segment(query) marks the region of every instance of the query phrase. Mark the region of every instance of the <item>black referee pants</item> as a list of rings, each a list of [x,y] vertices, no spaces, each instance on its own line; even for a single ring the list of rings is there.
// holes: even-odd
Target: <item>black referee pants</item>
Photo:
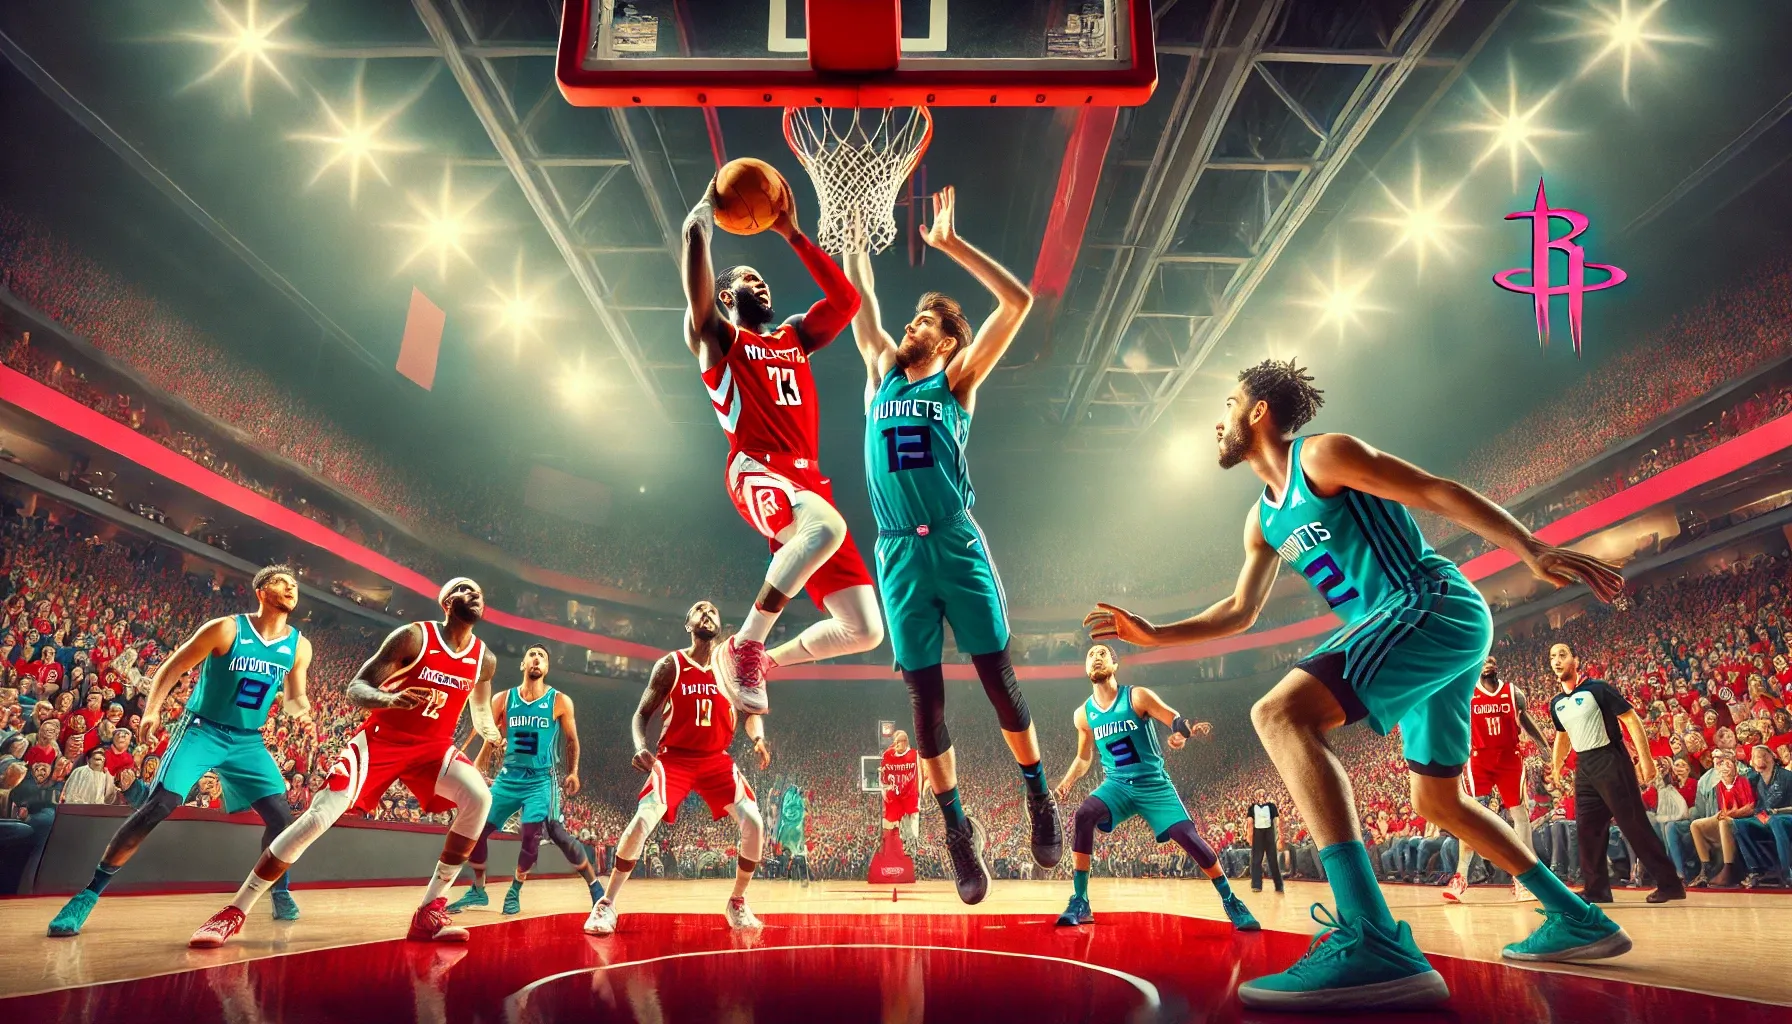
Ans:
[[[1262,883],[1262,861],[1267,859],[1270,874],[1276,891],[1281,892],[1284,885],[1279,862],[1279,853],[1275,846],[1275,829],[1253,828],[1253,837],[1249,871],[1252,890],[1260,890]]]
[[[1672,884],[1679,877],[1661,841],[1649,823],[1632,763],[1621,747],[1614,746],[1580,754],[1575,783],[1576,821],[1585,893],[1602,896],[1610,892],[1610,877],[1607,853],[1609,830],[1614,821],[1657,886]]]

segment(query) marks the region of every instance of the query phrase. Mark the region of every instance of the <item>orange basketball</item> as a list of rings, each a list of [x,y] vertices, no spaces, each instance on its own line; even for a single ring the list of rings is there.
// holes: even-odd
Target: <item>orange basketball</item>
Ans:
[[[715,185],[717,196],[714,210],[716,223],[730,233],[745,235],[754,234],[767,229],[792,200],[788,184],[779,172],[766,162],[752,158],[739,158],[728,162],[717,172]]]

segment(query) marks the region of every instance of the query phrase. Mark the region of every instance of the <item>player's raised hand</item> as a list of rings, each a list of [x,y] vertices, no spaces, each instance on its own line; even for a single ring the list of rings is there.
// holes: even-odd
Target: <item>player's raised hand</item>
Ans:
[[[569,773],[563,781],[562,786],[564,795],[570,798],[577,795],[581,787],[580,779],[575,771]]]
[[[948,186],[933,195],[933,221],[931,225],[922,225],[921,230],[924,241],[935,248],[948,248],[959,240],[955,228],[955,186]]]
[[[783,237],[788,241],[801,232],[797,221],[796,206],[794,199],[786,189],[784,203],[778,214],[771,225],[771,229]]]
[[[1535,552],[1524,560],[1536,577],[1560,587],[1580,582],[1587,584],[1600,601],[1610,603],[1624,590],[1624,580],[1617,566],[1594,557],[1565,548],[1540,544]]]
[[[1155,646],[1155,627],[1146,620],[1111,604],[1098,603],[1095,609],[1085,616],[1083,624],[1089,631],[1092,640],[1100,641],[1118,639],[1140,646]]]
[[[656,756],[650,751],[643,749],[637,751],[632,760],[633,766],[642,773],[650,773],[657,762]]]

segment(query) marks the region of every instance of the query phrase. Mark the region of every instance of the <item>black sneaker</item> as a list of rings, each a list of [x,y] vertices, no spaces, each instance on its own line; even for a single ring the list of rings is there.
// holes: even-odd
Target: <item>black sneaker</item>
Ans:
[[[1035,795],[1029,794],[1027,800],[1032,832],[1031,842],[1033,859],[1041,867],[1049,869],[1054,867],[1060,862],[1063,848],[1063,828],[1057,803],[1049,793]]]
[[[965,825],[959,828],[947,828],[946,841],[955,879],[956,888],[962,902],[968,905],[980,903],[986,896],[989,888],[989,871],[984,861],[985,833],[983,828],[975,819],[967,817]]]

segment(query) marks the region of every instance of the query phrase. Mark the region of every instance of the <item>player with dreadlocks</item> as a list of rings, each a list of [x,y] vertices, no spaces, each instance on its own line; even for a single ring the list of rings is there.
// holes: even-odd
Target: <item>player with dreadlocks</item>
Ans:
[[[1447,986],[1416,946],[1409,925],[1394,920],[1379,890],[1360,833],[1352,787],[1326,736],[1340,726],[1363,719],[1384,736],[1399,727],[1414,810],[1519,879],[1541,901],[1546,921],[1532,936],[1504,948],[1505,957],[1520,960],[1588,960],[1620,955],[1632,945],[1620,927],[1561,883],[1498,816],[1466,795],[1458,780],[1471,751],[1470,700],[1493,636],[1490,609],[1455,564],[1431,549],[1408,510],[1420,509],[1442,516],[1517,556],[1538,578],[1559,586],[1585,582],[1599,599],[1610,602],[1624,587],[1616,568],[1598,559],[1541,542],[1499,506],[1460,483],[1438,477],[1343,433],[1297,436],[1324,402],[1310,375],[1292,361],[1268,360],[1242,373],[1216,429],[1220,467],[1248,463],[1267,486],[1244,523],[1245,562],[1232,595],[1184,621],[1158,625],[1106,603],[1084,619],[1095,640],[1120,639],[1146,648],[1197,643],[1245,631],[1265,605],[1282,559],[1304,575],[1345,625],[1299,663],[1251,709],[1255,727],[1316,841],[1338,907],[1335,916],[1316,903],[1312,915],[1326,929],[1290,969],[1239,986],[1246,1006],[1290,1010],[1390,1009],[1423,1005],[1448,997]]]

